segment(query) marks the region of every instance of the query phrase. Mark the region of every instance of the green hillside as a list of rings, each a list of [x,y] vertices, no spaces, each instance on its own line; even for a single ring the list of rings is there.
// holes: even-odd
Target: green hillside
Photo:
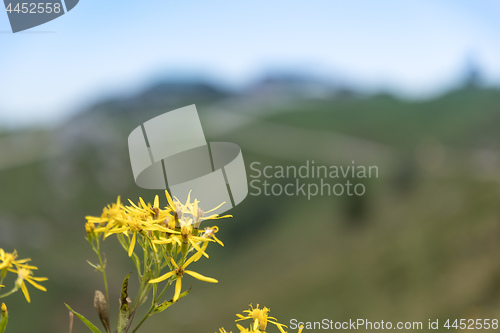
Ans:
[[[251,303],[261,303],[271,308],[271,314],[287,324],[292,317],[302,321],[319,321],[326,318],[336,321],[364,318],[376,321],[420,321],[462,318],[497,318],[500,313],[500,130],[500,91],[489,89],[470,88],[450,92],[430,101],[407,101],[387,95],[321,99],[305,98],[253,103],[251,98],[219,96],[201,99],[197,105],[207,138],[213,141],[231,141],[241,146],[247,167],[256,160],[264,165],[302,165],[309,159],[325,165],[348,165],[353,160],[363,164],[379,166],[381,177],[365,181],[367,192],[363,197],[317,196],[313,198],[278,196],[250,196],[230,212],[235,218],[218,221],[223,248],[212,247],[210,260],[200,262],[195,270],[219,280],[217,285],[190,280],[193,287],[191,294],[167,311],[145,323],[146,332],[214,332],[221,326],[233,328],[234,315]],[[8,299],[11,332],[67,332],[68,315],[64,302],[98,322],[93,307],[94,289],[102,289],[100,277],[85,261],[94,255],[84,239],[84,215],[98,215],[105,204],[115,201],[118,195],[135,200],[140,196],[150,201],[162,191],[141,190],[134,184],[127,149],[127,135],[142,121],[186,104],[185,100],[153,107],[140,99],[132,111],[122,113],[116,103],[108,103],[90,112],[79,114],[56,129],[27,133],[5,133],[0,139],[8,163],[0,171],[0,246],[9,251],[16,248],[22,257],[31,257],[40,268],[39,275],[48,276],[47,293],[33,291],[29,307],[19,294]],[[119,285],[131,268],[125,253],[111,239],[105,243],[111,280],[116,281],[110,298],[118,305]],[[15,146],[24,138],[33,143],[45,139],[51,148],[30,159],[22,157],[26,146]],[[86,332],[85,327],[76,321],[73,333]],[[15,134],[16,141],[5,141]]]

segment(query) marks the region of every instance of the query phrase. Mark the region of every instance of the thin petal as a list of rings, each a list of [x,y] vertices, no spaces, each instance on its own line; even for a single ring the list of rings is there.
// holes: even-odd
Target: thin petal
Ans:
[[[201,280],[207,282],[214,283],[218,283],[218,279],[217,281],[216,279],[204,276],[198,273],[193,271],[185,270],[184,273],[186,273],[194,277],[199,280]]]
[[[224,244],[214,235],[212,235],[212,236],[217,243],[224,247]]]
[[[192,239],[189,239],[189,241],[193,247],[197,250],[197,253],[200,253],[206,257],[209,258],[208,254],[203,251]],[[197,259],[194,260],[197,261]]]
[[[177,301],[180,295],[181,291],[182,284],[181,279],[181,277],[177,277],[177,279],[175,289],[175,293],[173,299],[174,302]]]
[[[199,260],[202,256],[201,252],[198,252],[192,256],[195,256],[194,262],[195,260],[195,262]],[[202,247],[201,250],[202,250],[204,254],[206,250],[209,242],[205,242]]]
[[[236,320],[236,321],[249,319],[252,317],[248,316],[244,316],[240,314],[236,314],[237,317],[241,319]]]
[[[35,281],[42,282],[42,281],[46,281],[49,279],[46,277],[31,277],[29,278]]]
[[[136,233],[138,232],[134,231],[131,242],[129,248],[128,253],[129,257],[131,257],[135,246],[136,240]]]
[[[46,291],[48,290],[44,287],[33,281],[32,282],[32,278],[27,278],[26,281],[27,281],[36,288],[42,291]]]
[[[188,195],[185,206],[188,207],[188,206],[190,202],[190,197],[192,190],[190,190],[188,194]]]
[[[21,284],[21,288],[24,295],[28,303],[30,303],[30,297],[26,286],[24,282],[24,280]]]
[[[222,203],[218,206],[214,208],[212,208],[212,209],[205,212],[204,213],[206,214],[216,210],[225,204],[227,202],[224,202]]]
[[[170,195],[167,190],[165,190],[165,194],[166,194],[167,201],[170,207],[175,211],[175,205]]]
[[[175,270],[173,271],[171,271],[163,275],[162,276],[155,279],[149,281],[149,283],[158,283],[163,281],[171,277],[172,276],[176,273]]]
[[[193,256],[192,256],[184,263],[183,268],[185,268],[196,259],[194,254]]]

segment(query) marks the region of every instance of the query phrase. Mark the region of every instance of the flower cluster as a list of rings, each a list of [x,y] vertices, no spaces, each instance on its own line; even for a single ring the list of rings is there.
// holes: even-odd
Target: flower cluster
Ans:
[[[46,288],[36,282],[38,282],[49,280],[44,277],[33,277],[33,270],[37,270],[37,267],[28,263],[32,260],[28,258],[24,259],[18,259],[18,254],[15,250],[11,253],[5,252],[4,249],[0,248],[0,290],[5,287],[3,284],[8,272],[17,274],[17,278],[12,289],[4,294],[0,294],[0,299],[16,292],[21,289],[28,303],[32,302],[25,282],[27,282],[39,290],[46,291]],[[6,313],[6,306],[4,311]]]
[[[265,333],[269,322],[274,325],[278,328],[281,333],[287,333],[284,328],[288,327],[287,326],[278,322],[276,318],[268,315],[270,309],[266,307],[259,308],[259,304],[254,308],[250,303],[250,309],[242,311],[245,314],[236,314],[237,317],[236,322],[244,320],[251,320],[252,322],[248,328],[241,325],[237,323],[237,327],[240,333]],[[219,331],[221,333],[228,333],[224,328],[220,328]],[[300,328],[298,333],[302,333],[302,328]]]
[[[200,209],[198,200],[191,201],[190,194],[184,204],[177,199],[173,200],[169,193],[165,191],[168,206],[161,208],[159,196],[155,197],[153,203],[146,203],[141,197],[136,204],[129,200],[129,204],[123,204],[119,196],[116,202],[104,208],[101,216],[87,216],[85,228],[87,233],[87,238],[99,260],[98,264],[89,263],[97,270],[102,272],[106,295],[97,299],[104,299],[98,302],[99,314],[104,326],[109,329],[107,308],[109,303],[108,288],[105,270],[107,261],[103,259],[100,245],[101,241],[111,236],[115,236],[135,265],[140,285],[137,297],[127,308],[127,331],[139,307],[152,291],[152,304],[146,315],[134,331],[151,315],[162,311],[186,295],[189,291],[182,292],[182,280],[187,275],[206,282],[217,283],[216,279],[208,277],[187,268],[203,257],[209,257],[206,251],[209,243],[223,244],[216,236],[219,227],[207,227],[200,230],[201,221],[230,217],[230,215],[222,216],[212,213],[225,203],[206,212]],[[167,288],[175,282],[175,287],[172,299],[168,301],[160,302]],[[122,295],[125,291],[124,303],[128,296],[126,289],[127,278],[122,287]],[[166,282],[160,291],[159,286],[162,282]]]

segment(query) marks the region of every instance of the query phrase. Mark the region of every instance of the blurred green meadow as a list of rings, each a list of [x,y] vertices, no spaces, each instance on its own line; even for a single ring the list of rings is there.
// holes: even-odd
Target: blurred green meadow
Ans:
[[[353,163],[378,166],[380,177],[367,180],[365,196],[315,196],[309,200],[303,196],[248,196],[245,201],[229,212],[234,218],[217,221],[225,247],[210,246],[210,259],[196,263],[196,271],[219,280],[219,284],[209,284],[190,279],[184,283],[193,287],[190,296],[145,323],[143,332],[214,332],[221,326],[234,330],[235,313],[241,312],[250,303],[265,305],[278,320],[286,324],[294,317],[299,321],[320,321],[325,318],[336,321],[363,318],[373,321],[420,321],[465,318],[500,318],[500,91],[474,84],[465,84],[439,96],[424,100],[406,100],[384,93],[369,95],[334,89],[301,93],[303,83],[267,80],[241,92],[228,92],[208,83],[160,82],[134,95],[111,98],[91,106],[53,128],[4,130],[0,135],[0,246],[8,251],[17,249],[21,257],[30,257],[39,268],[38,276],[48,276],[46,294],[30,288],[33,303],[27,304],[20,293],[6,299],[10,314],[8,332],[68,332],[68,313],[64,302],[96,323],[98,319],[93,306],[94,290],[103,288],[100,274],[85,262],[96,260],[85,238],[85,215],[100,215],[102,208],[119,196],[137,201],[140,196],[151,203],[157,193],[165,206],[166,201],[161,191],[144,190],[135,186],[128,157],[127,136],[134,128],[155,116],[182,106],[196,104],[207,140],[233,142],[241,146],[250,181],[252,161],[265,165],[300,166],[311,160],[320,165],[348,165]],[[113,310],[117,308],[121,281],[133,268],[117,241],[111,238],[105,241]],[[87,331],[75,317],[74,333]],[[131,279],[132,294],[138,282]]]

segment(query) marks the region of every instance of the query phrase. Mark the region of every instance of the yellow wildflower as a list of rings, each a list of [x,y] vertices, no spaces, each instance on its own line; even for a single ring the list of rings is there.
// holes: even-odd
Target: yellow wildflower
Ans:
[[[187,266],[195,260],[195,256],[190,257],[185,263],[180,266],[178,266],[176,262],[171,258],[170,259],[175,268],[175,269],[165,274],[158,278],[149,281],[149,283],[158,283],[170,278],[176,275],[176,282],[175,291],[173,299],[174,303],[178,299],[181,292],[181,284],[182,284],[181,280],[185,272],[186,273],[199,280],[212,283],[219,283],[216,279],[204,276],[194,271],[186,270]]]
[[[220,229],[216,226],[212,227],[206,227],[203,235],[202,236],[202,237],[213,238],[216,242],[222,246],[224,246],[224,245],[215,235],[219,230]]]
[[[194,223],[194,229],[198,229],[202,221],[213,219],[220,219],[225,218],[232,217],[232,215],[228,215],[220,216],[218,214],[206,215],[216,210],[225,204],[225,202],[222,203],[218,206],[210,210],[206,211],[204,211],[198,206],[199,202],[198,200],[195,200],[191,206],[189,208],[190,214],[192,215]]]
[[[179,235],[169,235],[169,237],[161,237],[157,240],[151,241],[156,244],[167,244],[175,242],[181,245],[184,245],[184,250],[187,251],[189,244],[200,253],[200,257],[202,254],[208,258],[208,254],[205,253],[206,245],[203,249],[199,247],[199,244],[203,242],[207,243],[212,240],[206,237],[194,236],[192,232],[193,230],[192,226],[187,225],[182,227]]]
[[[122,205],[120,197],[118,195],[117,202],[110,205],[109,205],[103,209],[103,212],[100,217],[88,216],[86,216],[86,218],[89,222],[96,223],[104,224],[105,223],[111,222],[117,217],[121,216],[123,211],[124,206]]]
[[[5,252],[4,250],[0,248],[0,270],[4,270],[11,268],[12,268],[14,264],[16,267],[20,267],[30,269],[36,269],[36,267],[25,264],[30,261],[32,260],[28,258],[25,259],[17,260],[18,256],[17,251],[14,250],[14,252],[10,253]]]
[[[13,270],[9,269],[9,271],[15,272],[18,273],[18,277],[15,283],[16,288],[21,288],[22,291],[28,303],[30,303],[30,298],[25,282],[26,281],[28,282],[36,288],[43,291],[47,291],[45,287],[42,286],[36,282],[35,281],[41,282],[43,281],[47,281],[48,279],[44,277],[33,277],[32,275],[32,271],[28,269],[22,268],[20,268],[17,272]]]
[[[236,321],[246,320],[249,319],[253,320],[254,332],[258,329],[262,331],[266,331],[267,323],[269,322],[277,326],[281,333],[286,333],[283,327],[287,327],[285,324],[278,323],[276,318],[268,316],[270,309],[266,307],[260,309],[258,303],[256,307],[257,308],[253,308],[252,304],[250,304],[250,310],[245,310],[242,312],[247,313],[246,317],[245,315],[237,314],[238,319]]]

